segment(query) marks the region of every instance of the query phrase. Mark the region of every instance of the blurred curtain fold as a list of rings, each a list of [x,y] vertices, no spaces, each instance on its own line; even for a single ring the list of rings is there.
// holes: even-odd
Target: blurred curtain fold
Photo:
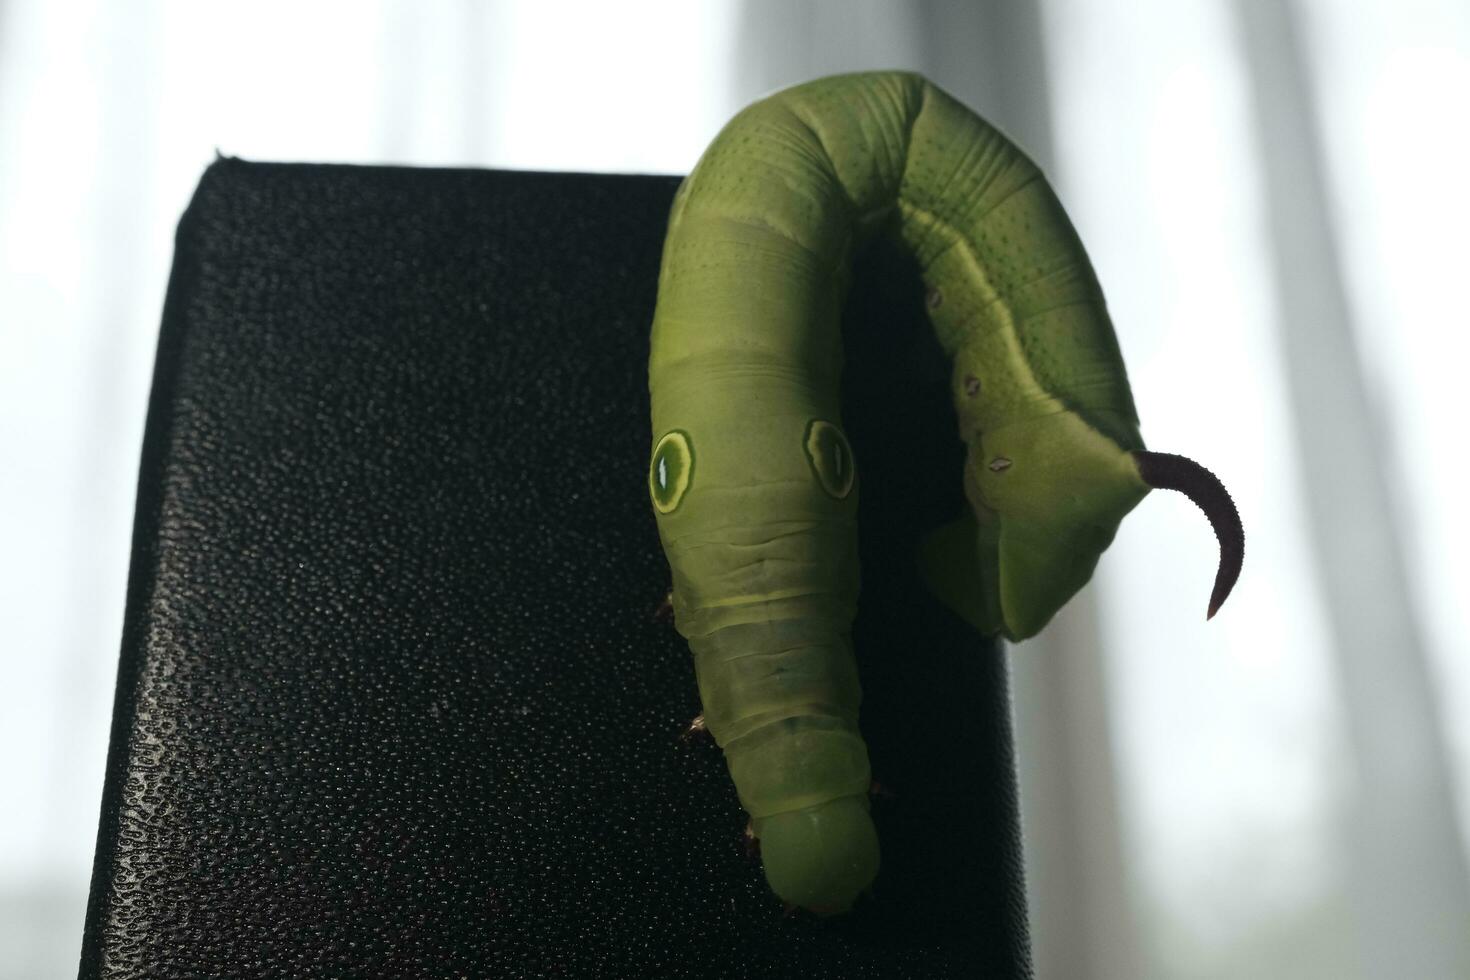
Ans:
[[[1302,464],[1316,574],[1322,585],[1357,778],[1362,791],[1343,817],[1353,856],[1349,877],[1356,912],[1354,936],[1366,977],[1470,977],[1470,882],[1456,824],[1454,789],[1432,674],[1411,596],[1393,463],[1399,460],[1370,401],[1332,210],[1320,118],[1294,5],[1233,0],[1245,57],[1269,229],[1281,354]]]

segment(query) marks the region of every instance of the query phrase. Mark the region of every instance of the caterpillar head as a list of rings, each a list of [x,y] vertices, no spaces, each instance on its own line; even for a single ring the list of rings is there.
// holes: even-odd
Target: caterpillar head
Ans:
[[[925,545],[923,560],[926,576],[936,593],[984,633],[1018,641],[1038,633],[1091,576],[1102,553],[1112,541],[1123,517],[1154,487],[1181,490],[1205,511],[1221,543],[1221,559],[1208,611],[1212,617],[1231,590],[1240,570],[1243,553],[1243,532],[1237,512],[1222,484],[1206,469],[1182,457],[1123,448],[1072,412],[1064,410],[980,432],[971,440],[964,481],[974,517],[936,535]]]
[[[866,797],[849,796],[810,807],[759,818],[753,822],[766,877],[773,891],[787,904],[809,910],[822,918],[850,910],[860,895],[870,889],[880,864],[879,846]]]

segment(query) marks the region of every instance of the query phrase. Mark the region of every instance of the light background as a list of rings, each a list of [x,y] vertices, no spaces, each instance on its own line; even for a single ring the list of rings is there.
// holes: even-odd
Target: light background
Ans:
[[[1146,0],[554,2],[0,2],[0,978],[72,977],[76,970],[111,712],[139,448],[175,222],[215,151],[255,159],[683,174],[731,113],[775,88],[838,70],[914,67],[997,121],[1043,163],[1072,214],[1106,289],[1150,447],[1199,457],[1230,485],[1248,528],[1245,573],[1223,613],[1203,622],[1216,543],[1189,503],[1156,493],[1128,519],[1090,586],[1045,636],[1012,651],[1034,949],[1040,978],[1462,978],[1470,975],[1470,686],[1465,431],[1460,375],[1470,358],[1470,314],[1462,290],[1470,263],[1470,7],[1455,0]]]

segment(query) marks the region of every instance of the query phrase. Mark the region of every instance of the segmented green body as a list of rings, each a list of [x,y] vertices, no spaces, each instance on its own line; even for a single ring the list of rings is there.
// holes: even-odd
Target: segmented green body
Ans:
[[[878,870],[878,846],[868,814],[869,762],[857,725],[860,692],[849,635],[859,592],[856,465],[841,429],[839,323],[853,253],[878,230],[893,229],[916,258],[930,289],[931,320],[953,365],[952,383],[960,436],[970,448],[965,487],[974,511],[964,535],[977,575],[993,577],[987,586],[960,581],[946,598],[983,629],[1019,638],[1034,633],[1087,578],[1122,517],[1146,492],[1125,456],[1143,445],[1123,365],[1096,278],[1066,215],[1038,168],[999,132],[919,75],[891,72],[829,77],[789,89],[746,108],[721,131],[676,194],[664,252],[649,363],[654,450],[648,477],[663,545],[672,568],[674,619],[693,651],[707,726],[723,749],[742,804],[751,815],[770,883],[787,902],[825,912],[846,909]]]

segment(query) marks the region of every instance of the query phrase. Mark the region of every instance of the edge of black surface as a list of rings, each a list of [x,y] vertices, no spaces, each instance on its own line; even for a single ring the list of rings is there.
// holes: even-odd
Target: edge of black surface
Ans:
[[[100,929],[109,901],[122,801],[122,779],[134,746],[130,735],[135,714],[143,632],[150,607],[145,600],[155,585],[158,523],[162,508],[161,475],[173,425],[174,399],[182,339],[181,308],[198,276],[198,255],[186,245],[195,232],[204,193],[230,161],[220,157],[206,169],[175,230],[174,255],[164,301],[140,457],[120,651],[95,851],[80,956],[80,976],[95,975],[100,967]]]

